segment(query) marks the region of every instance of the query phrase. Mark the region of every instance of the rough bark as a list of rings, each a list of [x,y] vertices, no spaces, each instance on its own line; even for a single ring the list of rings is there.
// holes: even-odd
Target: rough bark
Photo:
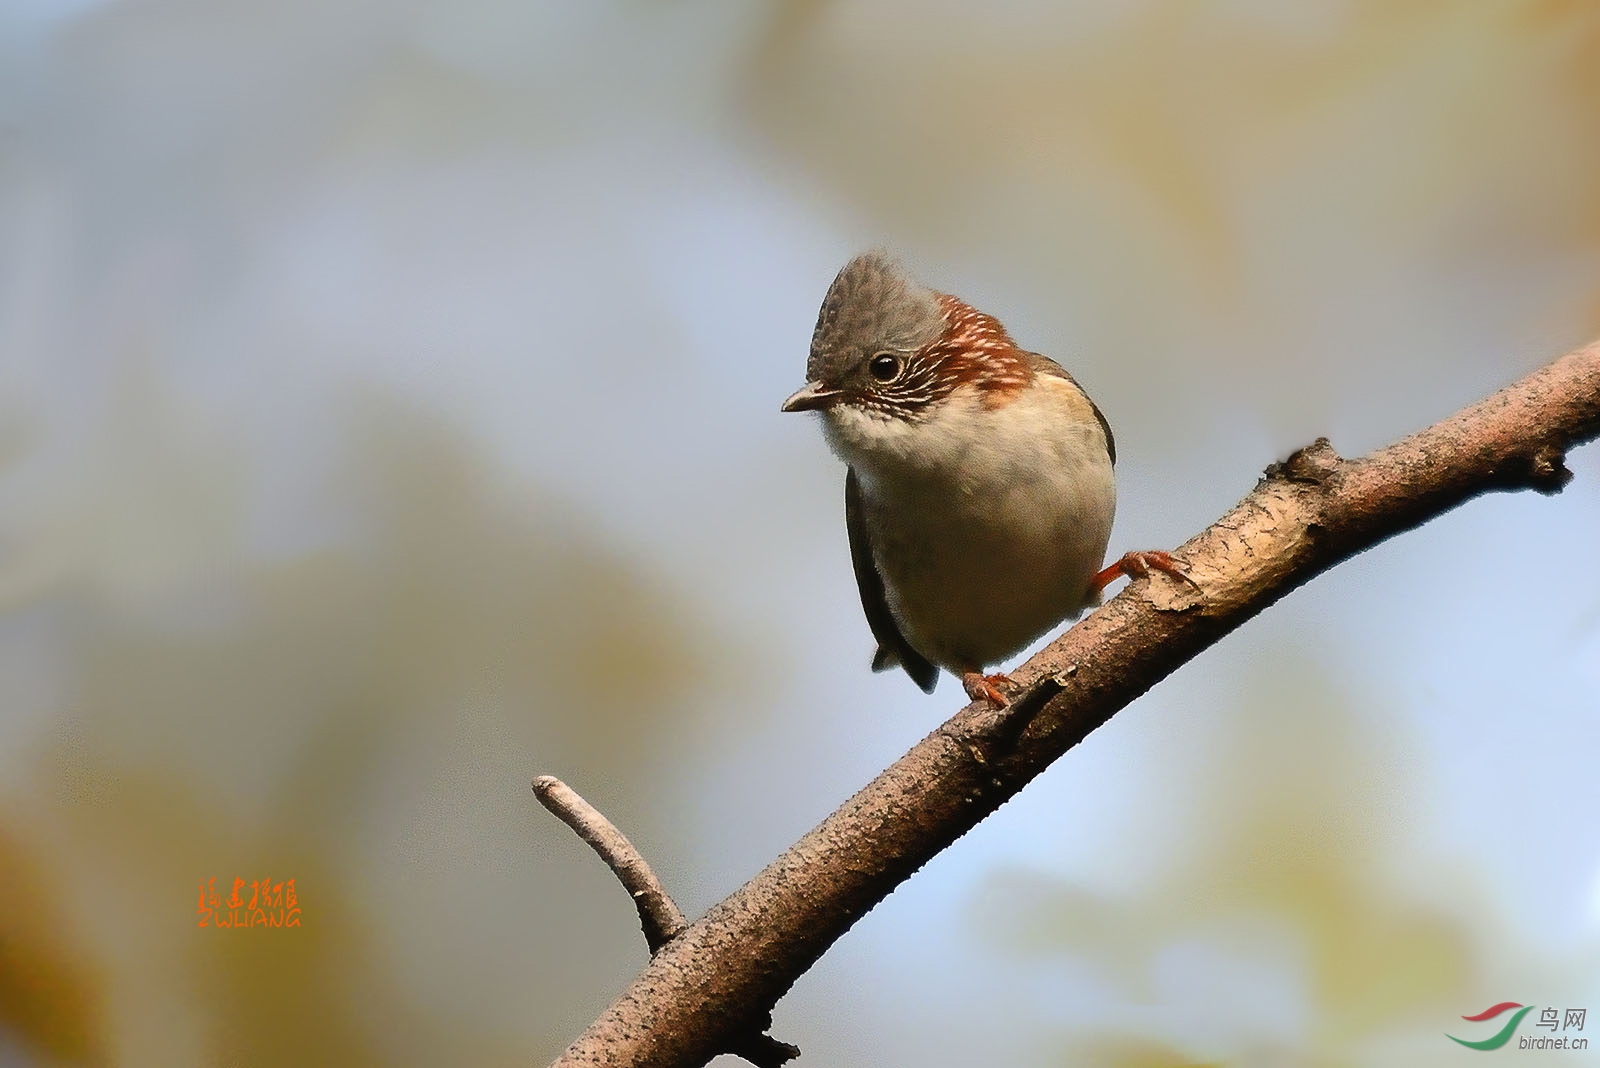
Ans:
[[[777,1000],[849,927],[926,862],[998,807],[1081,739],[1188,660],[1292,590],[1349,557],[1487,491],[1524,489],[1557,493],[1571,477],[1563,462],[1568,448],[1600,435],[1600,346],[1599,342],[1574,352],[1424,431],[1363,458],[1345,460],[1322,439],[1271,468],[1240,504],[1177,550],[1193,584],[1156,574],[1136,582],[1013,672],[1018,695],[1004,711],[977,702],[957,713],[729,897],[665,943],[631,984],[554,1063],[561,1065],[697,1066],[761,1030]]]

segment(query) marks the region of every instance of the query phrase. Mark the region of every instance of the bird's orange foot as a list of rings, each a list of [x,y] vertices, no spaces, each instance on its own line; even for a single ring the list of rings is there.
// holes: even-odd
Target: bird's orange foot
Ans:
[[[1011,679],[1005,673],[985,674],[978,671],[970,671],[962,674],[961,679],[964,690],[972,701],[988,699],[996,708],[1004,708],[1010,703],[997,687],[1001,685],[1011,686]]]
[[[1118,577],[1125,575],[1131,579],[1146,576],[1153,570],[1158,570],[1199,588],[1180,562],[1166,551],[1133,551],[1125,554],[1119,560],[1098,573],[1091,580],[1091,590],[1097,594]]]

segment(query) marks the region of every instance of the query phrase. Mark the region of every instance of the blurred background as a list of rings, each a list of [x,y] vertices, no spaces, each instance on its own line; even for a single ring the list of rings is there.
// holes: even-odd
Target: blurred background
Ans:
[[[876,676],[847,558],[838,466],[811,419],[777,413],[799,383],[816,308],[837,267],[863,247],[891,246],[930,284],[965,297],[1076,373],[1117,427],[1122,504],[1110,551],[1175,546],[1235,502],[1269,462],[1323,433],[1353,456],[1429,423],[1600,333],[1600,9],[1585,0],[991,3],[3,0],[0,25],[0,1065],[527,1065],[554,1057],[645,961],[631,906],[609,875],[530,795],[534,775],[559,774],[622,825],[693,916],[735,887],[962,703],[950,679],[929,699],[898,674]],[[802,1064],[1413,1065],[1471,1061],[1444,1033],[1484,1037],[1459,1019],[1500,1001],[1600,1010],[1600,449],[1586,448],[1565,494],[1487,497],[1317,579],[1134,704],[860,923],[779,1005],[775,1034],[804,1048]],[[199,889],[294,879],[303,921],[293,930],[198,927]]]

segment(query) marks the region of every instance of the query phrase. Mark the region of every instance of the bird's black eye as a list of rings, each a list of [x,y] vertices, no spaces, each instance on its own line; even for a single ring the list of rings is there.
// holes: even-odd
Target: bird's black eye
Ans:
[[[879,353],[871,358],[868,364],[868,370],[874,379],[885,384],[892,382],[901,374],[902,364],[898,357],[889,353]]]

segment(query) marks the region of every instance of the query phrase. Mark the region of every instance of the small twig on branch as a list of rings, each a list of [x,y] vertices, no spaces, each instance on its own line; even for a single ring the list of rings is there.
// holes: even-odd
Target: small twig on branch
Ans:
[[[535,794],[544,807],[577,833],[611,869],[635,903],[648,948],[652,955],[689,925],[687,920],[636,848],[607,818],[558,778],[549,775],[536,778],[532,785]]]
[[[1024,688],[1026,715],[1009,715],[980,702],[961,710],[739,889],[667,944],[614,1002],[554,1063],[559,1068],[600,1065],[669,1068],[701,1065],[767,1018],[778,999],[848,928],[920,867],[1006,801],[1071,747],[1173,671],[1297,587],[1348,558],[1488,491],[1529,489],[1554,494],[1572,477],[1563,463],[1567,448],[1600,436],[1600,342],[1575,351],[1446,420],[1366,457],[1347,461],[1321,440],[1274,466],[1235,508],[1177,550],[1194,585],[1152,578],[1135,582],[1011,674]]]
[[[546,775],[536,778],[531,785],[539,802],[587,843],[618,878],[636,905],[646,942],[652,956],[688,926],[688,922],[636,847],[601,813],[557,777]],[[772,1025],[769,1012],[759,1017],[753,1025],[736,1034],[721,1052],[734,1054],[761,1068],[775,1068],[800,1055],[800,1049],[764,1033]]]

